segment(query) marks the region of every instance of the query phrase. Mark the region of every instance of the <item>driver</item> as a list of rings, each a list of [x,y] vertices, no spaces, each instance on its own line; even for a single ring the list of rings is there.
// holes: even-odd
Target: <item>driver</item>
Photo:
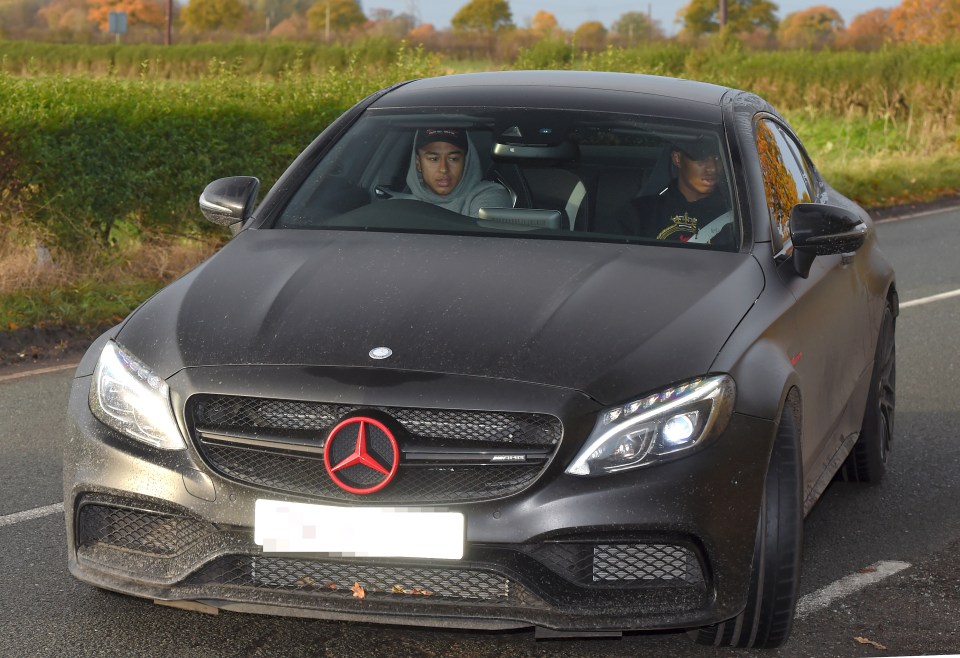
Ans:
[[[479,159],[465,130],[460,128],[431,128],[419,130],[415,138],[410,167],[406,179],[411,194],[396,194],[393,198],[412,198],[434,204],[461,214],[478,217],[480,207],[513,207],[510,191],[497,182],[482,180]]]
[[[694,139],[677,141],[671,146],[670,160],[676,175],[665,189],[658,194],[638,197],[620,214],[623,232],[652,239],[673,241],[730,244],[734,241],[732,222],[716,219],[727,213],[729,205],[720,190],[722,167],[716,138],[700,136]]]

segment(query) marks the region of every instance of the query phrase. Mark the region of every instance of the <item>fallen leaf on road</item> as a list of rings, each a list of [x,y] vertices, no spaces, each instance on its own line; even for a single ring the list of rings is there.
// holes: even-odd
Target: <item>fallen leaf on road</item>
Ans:
[[[354,598],[364,599],[366,597],[366,593],[363,587],[359,585],[359,584],[356,580],[351,589]]]
[[[870,645],[876,649],[881,650],[885,650],[888,648],[883,645],[875,641],[862,637],[858,637],[853,638],[857,643],[866,645]]]
[[[862,569],[858,570],[858,573],[864,574],[869,573],[873,573],[877,572],[877,569],[873,567],[867,567]]]
[[[338,587],[336,583],[331,581],[324,585],[324,589],[331,590],[336,590]]]

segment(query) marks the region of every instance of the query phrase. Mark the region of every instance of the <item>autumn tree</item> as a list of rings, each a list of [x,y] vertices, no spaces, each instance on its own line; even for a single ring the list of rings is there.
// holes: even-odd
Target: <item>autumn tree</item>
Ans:
[[[396,14],[390,9],[376,8],[369,11],[370,23],[367,28],[367,33],[401,38],[407,35],[416,25],[416,19],[411,15],[406,13]]]
[[[46,24],[46,20],[37,14],[44,4],[42,0],[0,0],[0,37],[22,34],[27,30],[34,27],[41,27]]]
[[[507,0],[471,0],[467,4],[461,7],[451,20],[451,25],[456,32],[492,32],[513,27],[512,14]]]
[[[311,30],[321,32],[344,33],[355,27],[363,25],[367,20],[356,0],[318,0],[309,9],[306,14],[307,23]]]
[[[64,33],[81,33],[86,32],[92,27],[92,23],[87,19],[87,5],[86,0],[54,0],[39,9],[37,13],[39,17],[43,19],[50,31]]]
[[[277,25],[286,19],[298,15],[302,18],[315,0],[243,0],[252,10],[260,15],[270,25]]]
[[[548,38],[554,35],[559,29],[559,25],[555,15],[548,11],[540,9],[535,13],[531,21],[530,28],[531,33],[540,38]]]
[[[305,17],[296,12],[280,21],[271,29],[270,34],[274,38],[291,40],[298,39],[303,39],[309,31]]]
[[[622,14],[611,26],[611,31],[617,35],[620,44],[626,46],[633,46],[640,43],[664,38],[664,34],[657,21],[653,21],[646,13],[631,11]]]
[[[606,44],[607,30],[601,22],[597,21],[588,21],[581,24],[574,32],[574,43],[580,48],[586,50],[600,50],[604,48]]]
[[[889,20],[890,10],[879,8],[865,12],[854,17],[847,28],[842,34],[838,35],[837,46],[843,48],[850,48],[863,51],[870,51],[880,49],[884,44],[893,40],[893,33]]]
[[[221,29],[236,29],[243,25],[247,12],[246,7],[238,0],[192,0],[181,10],[181,19],[187,31],[196,33]]]
[[[960,0],[902,0],[901,4],[890,10],[889,21],[894,36],[897,41],[913,43],[936,44],[955,39],[960,30]]]
[[[818,50],[831,46],[844,27],[844,22],[838,11],[828,6],[820,5],[788,14],[780,24],[779,31],[780,44],[788,48],[814,50]]]
[[[778,6],[769,0],[727,0],[727,28],[732,33],[750,33],[758,29],[774,30],[778,24],[775,16]],[[678,20],[683,24],[682,34],[689,37],[695,37],[705,34],[718,32],[720,28],[719,21],[719,3],[715,0],[692,0],[678,11]]]
[[[126,12],[129,25],[141,24],[160,28],[165,25],[165,7],[157,0],[88,0],[88,20],[97,24],[102,31],[106,32],[109,28],[109,13],[114,12]]]
[[[410,31],[408,37],[414,43],[419,43],[428,42],[436,38],[437,31],[432,23],[422,23]]]

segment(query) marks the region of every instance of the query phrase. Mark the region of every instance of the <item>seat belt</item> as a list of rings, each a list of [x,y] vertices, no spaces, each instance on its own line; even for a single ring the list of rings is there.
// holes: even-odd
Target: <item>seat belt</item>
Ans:
[[[699,243],[703,244],[709,242],[714,237],[728,224],[732,223],[733,215],[733,211],[731,210],[722,214],[710,222],[702,228],[686,242],[690,243]]]

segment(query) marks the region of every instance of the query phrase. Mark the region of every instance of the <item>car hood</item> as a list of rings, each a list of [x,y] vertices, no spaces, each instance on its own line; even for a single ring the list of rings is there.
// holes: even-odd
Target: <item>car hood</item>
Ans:
[[[229,365],[298,365],[378,368],[508,379],[576,389],[607,405],[708,371],[721,347],[760,294],[765,282],[759,265],[751,255],[682,248],[507,237],[434,235],[314,230],[244,230],[212,258],[147,301],[127,321],[116,339],[166,378],[185,367]],[[393,356],[380,362],[368,356],[372,348],[390,347]]]

